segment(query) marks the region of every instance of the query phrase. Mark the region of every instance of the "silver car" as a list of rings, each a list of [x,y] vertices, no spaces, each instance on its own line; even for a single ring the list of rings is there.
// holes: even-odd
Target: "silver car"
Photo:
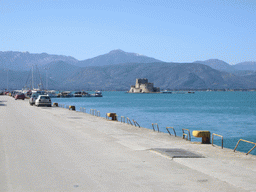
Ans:
[[[46,106],[51,107],[52,104],[51,101],[50,97],[46,95],[39,95],[37,99],[35,101],[35,106],[38,106],[36,107],[41,106]]]
[[[36,104],[35,103],[35,100],[38,98],[39,94],[32,94],[29,100],[29,104],[32,105]]]

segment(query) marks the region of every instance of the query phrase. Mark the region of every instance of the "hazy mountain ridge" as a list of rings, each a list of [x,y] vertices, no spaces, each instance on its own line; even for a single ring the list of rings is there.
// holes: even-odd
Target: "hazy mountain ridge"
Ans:
[[[6,68],[14,70],[28,70],[30,69],[32,65],[36,65],[40,66],[48,64],[54,61],[63,61],[71,64],[75,64],[79,61],[70,56],[54,55],[46,54],[48,53],[35,54],[27,52],[15,52],[11,51],[3,52],[0,51],[0,64],[1,68]]]
[[[65,83],[65,87],[70,87],[75,86],[76,89],[88,89],[117,90],[128,90],[130,86],[135,84],[136,78],[148,78],[150,82],[154,83],[154,85],[163,89],[209,89],[246,88],[251,88],[255,87],[254,82],[252,82],[248,79],[244,77],[240,77],[232,74],[215,70],[208,66],[202,64],[192,63],[179,64],[169,63],[150,63],[146,64],[123,64],[98,67],[93,67],[81,68],[78,73],[71,75]]]
[[[79,61],[76,65],[81,67],[94,66],[100,66],[116,64],[127,63],[147,63],[158,62],[162,62],[162,61],[149,57],[145,56],[135,53],[131,53],[125,52],[119,49],[111,51],[109,53],[105,54],[89,59],[81,61]]]
[[[197,61],[193,63],[168,63],[134,53],[127,53],[121,50],[115,50],[106,54],[87,60],[79,61],[71,57],[51,55],[45,53],[39,54],[35,54],[15,52],[0,52],[0,81],[1,79],[0,89],[6,88],[7,82],[7,74],[6,65],[9,69],[9,81],[10,87],[17,89],[22,88],[26,83],[29,72],[21,71],[25,69],[31,70],[31,66],[26,68],[26,65],[30,65],[34,62],[39,65],[42,79],[44,86],[46,83],[46,75],[48,78],[49,89],[80,89],[125,90],[129,89],[130,85],[134,85],[136,78],[148,78],[150,82],[163,89],[205,89],[251,88],[255,88],[256,73],[250,70],[246,71],[238,70],[221,60],[215,60]],[[80,67],[76,65],[97,65],[95,66]],[[120,62],[122,64],[116,64]]]
[[[237,70],[234,67],[227,63],[221,60],[217,59],[208,59],[210,60],[200,61],[196,61],[192,63],[198,63],[203,64],[209,66],[214,69],[222,71],[231,72],[233,72]]]
[[[235,69],[238,70],[252,70],[256,71],[256,62],[251,61],[249,62],[242,62],[235,65],[234,66]]]

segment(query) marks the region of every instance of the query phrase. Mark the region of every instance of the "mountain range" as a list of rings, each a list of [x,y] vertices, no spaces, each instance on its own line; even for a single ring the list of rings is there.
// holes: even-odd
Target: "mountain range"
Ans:
[[[98,56],[93,58],[80,61],[70,56],[52,55],[46,53],[36,54],[17,52],[0,52],[0,90],[7,87],[7,71],[8,69],[9,88],[17,89],[21,89],[24,85],[31,86],[31,66],[36,64],[40,72],[41,76],[35,84],[39,84],[39,79],[44,82],[48,81],[48,88],[54,89],[89,90],[93,90],[97,89],[104,90],[128,90],[135,82],[136,78],[147,78],[158,87],[162,89],[245,89],[256,88],[256,62],[245,62],[234,65],[230,65],[223,61],[216,59],[212,59],[204,61],[196,61],[192,63],[168,63],[149,57],[134,53],[128,53],[121,50],[113,50],[106,54]]]

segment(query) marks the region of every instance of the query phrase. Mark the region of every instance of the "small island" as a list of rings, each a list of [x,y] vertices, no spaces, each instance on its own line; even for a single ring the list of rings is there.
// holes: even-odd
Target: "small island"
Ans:
[[[158,93],[160,92],[160,88],[158,87],[154,87],[153,83],[149,83],[148,81],[149,80],[145,78],[143,79],[136,79],[136,84],[131,86],[130,91],[129,89],[128,93]]]

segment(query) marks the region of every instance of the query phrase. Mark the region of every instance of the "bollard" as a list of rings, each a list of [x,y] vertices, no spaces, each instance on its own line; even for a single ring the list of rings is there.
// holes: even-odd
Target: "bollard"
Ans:
[[[69,110],[75,110],[75,106],[69,106]]]
[[[210,131],[204,131],[196,130],[192,132],[193,136],[196,137],[202,137],[202,144],[210,144]]]
[[[117,116],[116,113],[107,113],[107,117],[111,117],[113,121],[116,121],[117,120]]]
[[[58,103],[53,103],[53,106],[58,107]]]

